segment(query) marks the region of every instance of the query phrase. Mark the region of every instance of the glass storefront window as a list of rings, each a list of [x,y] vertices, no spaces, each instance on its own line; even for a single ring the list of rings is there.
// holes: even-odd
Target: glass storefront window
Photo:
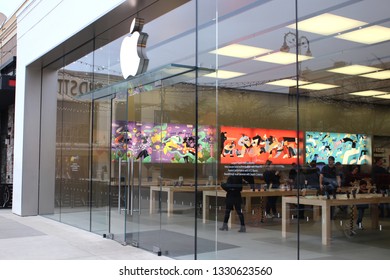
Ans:
[[[129,244],[178,259],[336,259],[376,258],[358,253],[354,249],[361,235],[370,235],[367,246],[374,247],[389,236],[383,229],[388,225],[388,205],[384,198],[389,185],[389,90],[388,59],[389,29],[384,0],[367,1],[250,1],[199,1],[187,1],[154,17],[156,6],[152,5],[138,14],[146,19],[143,31],[149,35],[145,51],[149,60],[147,72],[134,77],[123,79],[119,60],[122,42],[134,16],[125,19],[120,27],[112,27],[89,43],[65,56],[58,72],[57,133],[55,219],[104,235],[124,244]],[[329,156],[335,157],[337,193],[323,180]],[[371,193],[353,195],[354,187],[358,188],[360,180],[365,180]],[[223,183],[232,184],[243,191],[227,198]],[[366,195],[374,202],[364,213],[355,205],[372,202],[353,200]],[[337,246],[341,243],[348,250],[340,251]],[[230,213],[231,203],[239,209]],[[236,181],[233,177],[243,176],[244,181]],[[390,248],[383,244],[382,249],[387,252]],[[371,229],[363,232],[362,227]]]

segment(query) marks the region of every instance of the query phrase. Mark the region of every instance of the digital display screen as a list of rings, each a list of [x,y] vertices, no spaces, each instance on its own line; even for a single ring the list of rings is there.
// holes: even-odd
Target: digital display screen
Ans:
[[[274,164],[288,164],[297,163],[298,156],[298,152],[303,150],[303,133],[292,130],[284,130],[257,128],[249,128],[237,127],[221,126],[220,139],[220,156],[222,164],[239,163],[243,163],[266,164],[267,161],[271,161]],[[300,139],[300,149],[298,149],[298,136]],[[304,162],[302,156],[300,156],[300,163]]]
[[[370,136],[363,134],[342,133],[322,132],[306,132],[305,138],[306,154],[306,162],[316,161],[318,163],[327,163],[328,157],[333,155],[336,163],[339,162],[344,165],[349,165],[356,164],[354,165],[370,164],[372,163],[371,140]]]
[[[196,148],[195,129],[193,125],[163,123],[159,124],[134,122],[120,121],[116,121],[112,123],[112,160],[132,158],[136,160],[140,159],[144,162],[157,163],[191,163],[195,162]],[[212,146],[215,141],[215,129],[210,126],[198,126],[198,163],[215,162],[215,158]]]

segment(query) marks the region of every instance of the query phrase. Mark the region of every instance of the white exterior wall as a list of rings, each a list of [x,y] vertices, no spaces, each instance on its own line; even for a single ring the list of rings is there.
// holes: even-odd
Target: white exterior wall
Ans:
[[[44,200],[49,197],[44,194],[45,189],[38,190],[39,183],[43,183],[44,188],[55,181],[46,178],[46,182],[39,182],[39,172],[51,172],[54,164],[55,148],[55,134],[47,139],[40,139],[40,127],[41,119],[52,118],[51,122],[45,122],[45,125],[51,125],[55,133],[55,115],[52,110],[43,110],[41,116],[41,67],[33,67],[29,65],[57,46],[126,0],[111,0],[107,1],[85,0],[32,0],[22,12],[17,15],[18,20],[17,31],[17,78],[15,102],[15,135],[13,212],[21,216],[36,215],[41,212],[45,213],[50,212],[52,201],[48,201],[48,205],[38,210],[38,198]],[[44,104],[54,104],[57,94],[56,89],[52,96],[44,95]],[[39,158],[40,145],[45,145],[47,152],[42,167]],[[51,78],[56,80],[56,75],[48,74]],[[43,127],[44,132],[51,129],[47,127]],[[50,167],[49,165],[51,156],[52,160]]]

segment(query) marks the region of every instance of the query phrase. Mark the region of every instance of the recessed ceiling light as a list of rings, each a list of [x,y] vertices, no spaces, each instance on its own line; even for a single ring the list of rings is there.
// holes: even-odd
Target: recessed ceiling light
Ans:
[[[337,73],[351,75],[358,75],[371,72],[382,70],[382,69],[374,67],[359,65],[352,65],[348,66],[332,69],[326,71],[331,72]]]
[[[322,90],[334,88],[338,87],[340,86],[330,84],[320,83],[311,83],[306,85],[300,86],[300,88],[312,90]]]
[[[345,17],[334,15],[329,13],[325,13],[318,16],[314,17],[298,22],[298,29],[309,32],[324,35],[329,35],[348,30],[367,24],[368,23],[356,20]],[[296,28],[295,24],[292,24],[286,27],[294,29]]]
[[[367,74],[361,75],[360,76],[368,78],[384,80],[386,79],[390,79],[390,70],[383,70],[385,71],[380,71]]]
[[[274,81],[266,83],[266,84],[270,85],[283,86],[288,87],[292,87],[297,85],[297,80],[291,79],[282,79],[280,80]],[[298,80],[299,85],[303,85],[308,83],[309,82]]]
[[[223,79],[227,79],[241,76],[247,74],[245,73],[230,71],[223,70],[219,70],[217,71],[203,76],[207,77]]]
[[[386,94],[384,95],[373,96],[376,98],[389,99],[390,99],[390,94]]]
[[[227,46],[210,52],[210,53],[233,57],[242,58],[247,58],[254,57],[258,55],[264,54],[271,51],[267,49],[250,46],[239,44],[233,44]]]
[[[373,44],[385,41],[390,40],[390,28],[381,26],[374,25],[376,26],[372,26],[343,34],[335,36],[336,37],[342,39],[360,43],[367,44]]]
[[[363,96],[370,97],[368,96],[382,95],[388,93],[386,92],[374,90],[367,90],[365,91],[356,92],[348,93],[352,95]]]
[[[263,56],[261,56],[257,58],[255,58],[255,60],[260,61],[272,63],[287,65],[288,64],[295,63],[297,59],[297,58],[296,54],[292,53],[280,52],[276,52]],[[306,60],[313,59],[313,57],[311,56],[302,55],[298,55],[298,62],[304,61]]]

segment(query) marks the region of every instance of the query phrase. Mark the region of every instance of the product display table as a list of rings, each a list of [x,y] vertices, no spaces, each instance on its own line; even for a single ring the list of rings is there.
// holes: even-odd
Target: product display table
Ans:
[[[167,194],[167,216],[171,215],[173,211],[174,199],[174,194],[177,193],[188,193],[195,192],[195,187],[193,186],[150,186],[150,199],[149,203],[150,205],[149,210],[150,208],[150,214],[155,213],[156,211],[156,203],[158,199],[159,192],[166,192]],[[198,186],[197,189],[198,192],[206,190],[214,189],[216,187],[211,185],[209,186]]]
[[[244,206],[244,210],[248,213],[252,210],[251,199],[255,197],[259,197],[261,198],[269,196],[297,196],[297,189],[292,190],[272,189],[267,191],[262,190],[260,191],[244,190],[240,193],[244,201],[245,200]],[[203,191],[203,223],[205,223],[209,218],[210,197],[226,197],[226,191],[219,189],[212,190]],[[234,214],[236,214],[234,209],[231,213],[231,217],[229,220],[229,226],[231,225],[232,219]],[[264,213],[263,205],[261,202],[261,207],[260,212],[263,219]],[[317,191],[313,190],[304,190],[308,194],[313,194]]]
[[[328,199],[323,196],[313,196],[299,197],[299,203],[305,205],[310,205],[314,208],[321,208],[322,242],[323,245],[329,245],[331,238],[331,224],[330,210],[332,206],[354,205],[363,204],[370,204],[371,208],[370,210],[371,214],[371,228],[375,229],[378,228],[378,204],[383,203],[390,203],[390,197],[379,194],[357,194],[355,199],[351,194],[349,199],[346,194],[338,194],[335,200],[332,198]],[[282,237],[287,238],[287,232],[291,217],[290,212],[290,206],[293,204],[297,204],[298,200],[297,197],[292,196],[290,197],[282,197]]]

